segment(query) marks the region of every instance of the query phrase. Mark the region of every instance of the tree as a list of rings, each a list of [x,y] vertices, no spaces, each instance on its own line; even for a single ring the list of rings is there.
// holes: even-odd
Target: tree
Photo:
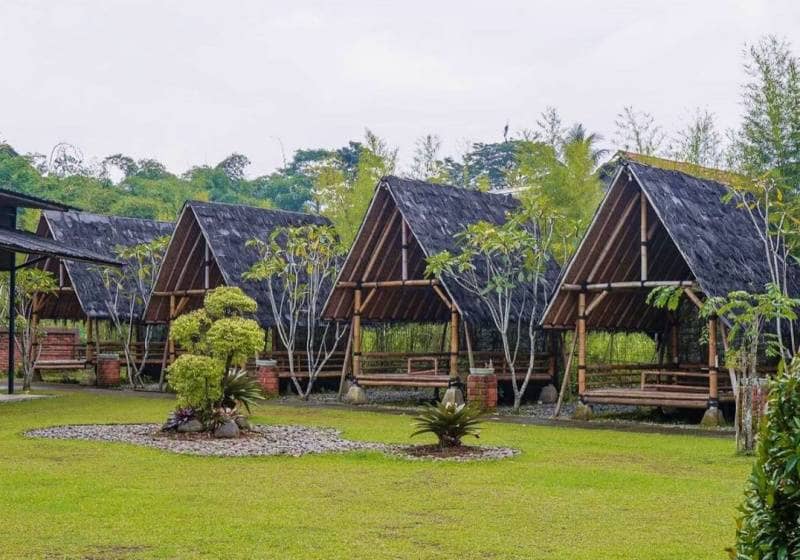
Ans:
[[[766,560],[791,559],[800,557],[800,455],[800,370],[800,364],[796,357],[770,384],[766,420],[763,424],[757,448],[756,460],[746,486],[744,503],[740,506],[741,516],[737,522],[736,543],[735,548],[729,550],[730,557],[735,560],[761,559]]]
[[[661,127],[656,124],[654,116],[650,113],[637,111],[631,106],[625,106],[622,112],[618,114],[615,122],[617,143],[627,151],[633,151],[645,155],[659,155],[666,136]]]
[[[442,141],[439,136],[428,134],[416,140],[413,160],[410,172],[411,177],[417,179],[427,181],[435,180],[441,178],[443,169],[443,165],[442,161],[438,159]]]
[[[23,391],[30,390],[34,372],[34,366],[41,351],[41,343],[47,334],[35,318],[41,299],[57,291],[57,284],[53,275],[46,271],[36,268],[27,267],[17,271],[15,288],[16,298],[15,308],[16,316],[15,329],[16,333],[15,340],[16,345],[19,350],[19,362],[23,375]],[[9,279],[7,274],[3,274],[0,289],[6,295],[0,295],[0,301],[8,302]],[[4,311],[8,316],[8,309],[6,304]]]
[[[206,293],[203,308],[179,316],[171,323],[170,336],[186,353],[180,355],[168,368],[167,377],[169,384],[178,394],[179,406],[191,408],[194,415],[207,426],[217,423],[214,416],[225,415],[231,401],[247,404],[257,398],[259,393],[254,381],[248,381],[238,368],[243,368],[247,361],[263,349],[265,333],[254,319],[250,318],[257,310],[257,303],[237,287],[221,287]],[[233,387],[237,390],[234,396]]]
[[[140,313],[150,295],[157,272],[169,241],[169,237],[160,237],[150,242],[127,247],[117,247],[116,254],[126,265],[120,268],[104,266],[101,270],[105,292],[105,305],[112,323],[121,340],[128,376],[128,382],[133,386],[143,386],[142,373],[147,363],[152,338],[153,326],[149,324],[142,324]]]
[[[518,412],[534,368],[537,343],[541,331],[537,328],[542,303],[549,292],[547,273],[550,265],[550,248],[553,235],[553,220],[542,207],[529,201],[518,213],[507,216],[506,223],[499,225],[482,221],[469,226],[457,238],[461,253],[455,254],[445,251],[427,258],[426,274],[458,284],[478,300],[487,311],[502,341],[504,356],[511,378],[514,395],[514,411]],[[520,350],[527,345],[528,357],[526,368],[518,372],[517,360]]]
[[[792,52],[789,43],[768,35],[756,44],[747,47],[745,67],[749,80],[744,86],[742,95],[745,111],[735,147],[736,158],[741,169],[753,177],[767,175],[778,184],[796,190],[800,189],[800,69],[797,58]]]
[[[322,308],[337,276],[345,250],[338,240],[334,228],[324,225],[305,225],[275,229],[267,240],[255,239],[247,243],[259,251],[260,259],[245,275],[245,279],[255,281],[266,281],[269,300],[277,334],[287,351],[290,375],[297,394],[306,400],[320,373],[336,350],[341,340],[348,331],[347,324],[322,322]],[[307,383],[304,388],[300,381],[294,355],[301,343],[304,347]]]
[[[721,148],[722,138],[716,128],[714,116],[710,111],[697,109],[686,126],[677,133],[673,157],[677,160],[707,167],[716,167],[721,163],[722,152]]]

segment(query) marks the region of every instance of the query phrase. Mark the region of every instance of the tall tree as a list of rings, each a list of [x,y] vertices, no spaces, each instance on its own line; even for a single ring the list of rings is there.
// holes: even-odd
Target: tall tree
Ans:
[[[666,136],[662,128],[657,124],[653,115],[647,112],[635,110],[632,106],[625,106],[615,121],[616,129],[616,139],[618,143],[625,151],[633,151],[645,155],[658,155],[661,151]]]
[[[721,163],[722,147],[722,137],[716,127],[714,115],[707,110],[696,109],[690,120],[676,135],[673,156],[677,160],[708,167],[716,167]]]
[[[433,180],[441,178],[443,171],[443,163],[439,158],[439,154],[442,142],[440,136],[433,134],[428,134],[416,140],[414,154],[410,172],[411,177],[422,180]]]

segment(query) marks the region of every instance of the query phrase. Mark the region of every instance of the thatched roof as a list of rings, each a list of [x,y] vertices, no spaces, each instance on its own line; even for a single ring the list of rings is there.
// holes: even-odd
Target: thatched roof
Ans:
[[[701,291],[710,296],[723,296],[734,290],[761,291],[770,280],[764,246],[747,211],[724,199],[730,188],[707,174],[701,178],[687,173],[674,166],[666,168],[640,163],[643,159],[622,153],[617,173],[584,238],[561,278],[560,286],[640,280],[639,192],[644,192],[648,205],[649,242],[649,280],[694,280]],[[644,302],[647,290],[610,293],[590,316],[589,326],[612,329],[658,331],[663,327],[664,313],[649,306]],[[566,327],[574,325],[577,314],[574,294],[560,290],[551,302],[543,320],[545,326]],[[727,175],[719,171],[715,176],[722,181]],[[791,280],[795,293],[800,284]],[[652,164],[662,160],[646,160]]]
[[[92,251],[52,241],[22,230],[11,230],[0,227],[0,249],[16,253],[26,254],[33,258],[45,257],[63,259],[67,259],[73,262],[79,262],[83,264],[117,266],[121,264],[117,259],[98,254]]]
[[[172,223],[144,219],[102,215],[76,211],[66,212],[47,210],[42,213],[37,231],[38,236],[52,239],[66,246],[97,254],[112,260],[117,259],[118,247],[129,247],[150,242],[159,237],[171,235]],[[107,305],[108,297],[100,269],[94,264],[63,260],[63,274],[59,272],[59,260],[51,260],[42,265],[62,279],[63,283],[68,289],[59,293],[58,297],[49,296],[40,314],[41,318],[64,319],[98,318],[104,319],[109,317]],[[141,314],[143,305],[137,305],[137,314]],[[128,306],[123,302],[119,307],[124,310]]]
[[[446,250],[456,254],[461,251],[455,236],[464,231],[466,227],[480,221],[503,224],[508,213],[518,209],[519,202],[511,196],[476,191],[390,176],[380,179],[361,228],[343,266],[338,280],[345,282],[401,280],[402,222],[408,226],[408,279],[423,279],[427,257]],[[380,289],[363,312],[363,319],[378,321],[447,321],[450,313],[440,299],[429,287],[405,287],[398,289]],[[490,320],[486,310],[479,300],[450,279],[443,278],[443,286],[460,311],[463,318],[475,324]],[[353,289],[339,287],[334,290],[325,308],[324,317],[330,319],[344,319],[352,314]],[[551,260],[546,280],[549,285],[540,292],[540,310],[544,309],[546,297],[550,292],[558,275],[558,266]],[[526,291],[532,298],[532,289],[524,287],[515,295],[522,300]]]
[[[274,323],[265,282],[244,281],[242,277],[259,259],[257,249],[245,245],[250,240],[256,238],[264,240],[277,228],[312,224],[329,225],[329,221],[324,217],[294,212],[260,208],[235,204],[190,201],[186,203],[179,217],[163,263],[154,286],[154,294],[149,303],[145,316],[148,322],[166,322],[169,317],[169,297],[157,294],[179,291],[205,289],[204,261],[207,247],[209,252],[208,275],[208,289],[220,286],[238,286],[258,303],[257,318],[262,326],[270,328]],[[188,303],[181,308],[184,312],[201,306],[203,296],[198,294],[188,295]]]

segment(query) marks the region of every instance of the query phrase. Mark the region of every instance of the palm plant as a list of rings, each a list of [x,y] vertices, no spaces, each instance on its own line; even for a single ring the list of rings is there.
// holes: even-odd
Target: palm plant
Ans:
[[[228,409],[234,409],[240,403],[245,407],[248,413],[250,413],[250,406],[255,404],[259,401],[264,399],[263,393],[258,382],[247,374],[246,370],[240,369],[231,369],[222,377],[222,396],[220,402],[221,406]]]
[[[481,409],[472,405],[456,405],[452,403],[439,403],[435,406],[427,405],[425,409],[415,420],[416,431],[412,433],[411,437],[427,433],[431,433],[437,436],[440,448],[455,447],[462,446],[462,437],[469,436],[479,437],[479,427],[483,413]]]

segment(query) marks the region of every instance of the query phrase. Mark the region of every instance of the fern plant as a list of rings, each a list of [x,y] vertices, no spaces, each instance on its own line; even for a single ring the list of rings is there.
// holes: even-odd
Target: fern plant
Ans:
[[[462,438],[469,436],[479,437],[481,418],[483,414],[482,410],[472,405],[460,405],[439,403],[435,406],[429,404],[415,419],[416,431],[412,433],[411,437],[427,433],[431,433],[437,436],[440,448],[455,447],[462,445]]]

